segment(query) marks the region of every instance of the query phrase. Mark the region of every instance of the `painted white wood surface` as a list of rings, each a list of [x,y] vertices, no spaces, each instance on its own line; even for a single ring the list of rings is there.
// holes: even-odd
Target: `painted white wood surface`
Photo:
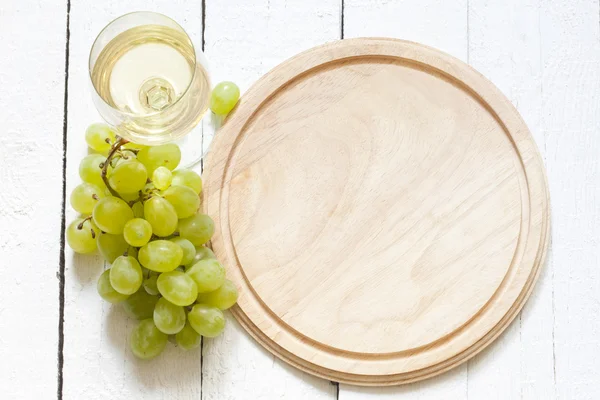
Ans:
[[[130,332],[137,322],[126,317],[120,306],[113,306],[101,300],[96,292],[96,282],[105,266],[100,256],[76,255],[66,246],[66,269],[63,390],[64,400],[201,398],[201,351],[185,352],[169,344],[158,362],[146,362],[138,360],[132,355],[128,344]],[[78,164],[87,151],[83,135],[87,126],[92,122],[100,120],[91,100],[87,62],[90,48],[95,37],[106,24],[116,17],[131,11],[146,10],[162,12],[179,21],[196,42],[201,42],[202,24],[201,3],[197,1],[177,0],[150,0],[109,1],[80,0],[72,2],[70,17],[70,37],[67,172],[67,194],[79,183]],[[74,218],[76,214],[71,208],[67,200],[67,220]]]
[[[340,0],[323,0],[285,1],[263,0],[250,1],[242,0],[206,0],[206,12],[205,49],[216,82],[227,80],[235,81],[243,91],[274,66],[297,53],[327,41],[338,39],[340,34]],[[334,399],[337,388],[327,381],[310,376],[287,365],[270,354],[248,336],[232,317],[228,314],[228,325],[222,337],[204,340],[203,365],[203,400],[272,399],[309,400]],[[206,128],[207,138],[211,133]]]
[[[57,392],[57,372],[59,301],[59,268],[62,191],[62,155],[66,13],[66,3],[54,4],[38,0],[26,2],[1,2],[0,7],[0,157],[1,161],[0,178],[3,188],[0,194],[0,262],[3,284],[0,293],[0,398],[11,399],[55,397]]]
[[[62,399],[149,398],[208,399],[340,399],[344,400],[391,399],[600,399],[600,152],[600,9],[598,0],[344,0],[344,36],[392,36],[418,41],[441,49],[473,65],[497,85],[512,100],[532,130],[547,165],[553,215],[552,244],[548,262],[532,296],[519,318],[488,350],[454,371],[421,383],[395,388],[355,388],[323,381],[300,372],[275,359],[248,337],[232,318],[222,338],[205,341],[203,360],[199,352],[184,353],[171,346],[158,362],[139,362],[129,353],[127,340],[132,324],[119,309],[104,304],[96,293],[95,282],[104,266],[99,257],[77,256],[66,248],[63,388]],[[60,223],[62,192],[62,135],[67,1],[1,2],[0,16],[0,86],[10,96],[0,96],[0,118],[3,128],[0,151],[5,164],[0,173],[6,187],[0,196],[0,250],[6,285],[0,293],[0,398],[53,398],[57,390],[59,293]],[[277,63],[311,46],[340,38],[342,0],[235,0],[230,1],[206,0],[205,48],[216,80],[231,79],[244,89]],[[87,125],[99,119],[90,99],[86,57],[96,33],[111,19],[126,12],[141,9],[160,11],[177,19],[196,40],[202,36],[202,0],[73,0],[70,16],[66,221],[73,219],[67,195],[79,182],[77,167],[86,150],[82,134]]]
[[[541,0],[540,5],[541,56],[543,61],[542,97],[542,123],[546,137],[547,168],[553,206],[552,253],[550,262],[553,279],[555,374],[557,399],[591,400],[600,398],[600,92],[600,42],[598,2],[586,0]]]

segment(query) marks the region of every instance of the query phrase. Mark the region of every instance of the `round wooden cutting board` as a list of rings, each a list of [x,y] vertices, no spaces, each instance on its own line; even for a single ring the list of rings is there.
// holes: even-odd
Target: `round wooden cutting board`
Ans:
[[[248,92],[217,135],[205,165],[205,207],[217,224],[212,246],[241,292],[237,306],[231,310],[243,327],[269,351],[298,368],[326,379],[360,385],[392,385],[424,379],[459,365],[480,351],[504,330],[527,300],[543,263],[549,236],[548,196],[542,161],[529,131],[513,106],[488,80],[462,62],[436,50],[418,44],[388,39],[353,39],[314,48],[283,63],[259,80]]]

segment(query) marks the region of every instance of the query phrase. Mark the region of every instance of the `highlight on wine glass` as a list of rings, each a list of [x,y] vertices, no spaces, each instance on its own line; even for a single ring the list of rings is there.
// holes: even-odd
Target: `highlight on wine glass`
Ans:
[[[209,107],[211,92],[211,82],[204,53],[195,47],[190,37],[178,23],[163,14],[142,11],[124,15],[110,22],[97,37],[91,49],[89,59],[89,71],[93,89],[92,94],[95,105],[103,119],[117,129],[119,135],[130,141],[146,145],[159,145],[182,138],[198,125]],[[185,143],[201,147],[201,135],[195,143]]]

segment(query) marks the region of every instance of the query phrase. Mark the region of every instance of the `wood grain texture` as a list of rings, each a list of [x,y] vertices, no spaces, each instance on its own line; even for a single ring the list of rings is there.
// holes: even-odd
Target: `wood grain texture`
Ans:
[[[338,38],[340,29],[340,2],[336,0],[289,0],[283,1],[261,0],[246,1],[240,0],[227,1],[206,0],[205,52],[210,62],[215,82],[226,80],[235,81],[244,92],[255,81],[283,60],[311,47]],[[203,400],[269,399],[290,399],[322,400],[335,398],[336,388],[327,381],[310,376],[287,365],[266,351],[246,334],[234,319],[228,316],[228,326],[221,337],[204,341],[203,374]],[[211,141],[211,127],[205,124],[205,146]]]
[[[426,0],[391,1],[387,0],[345,0],[344,32],[346,37],[385,36],[417,41],[440,49],[466,62],[468,49],[467,0],[456,1]],[[376,398],[391,399],[403,398],[425,400],[437,400],[441,398],[452,400],[466,399],[467,391],[467,365],[463,364],[449,373],[432,378],[424,382],[388,388],[361,388],[340,384],[339,400],[352,400]],[[433,25],[437,29],[429,29]]]
[[[112,306],[101,299],[96,290],[97,279],[105,267],[100,256],[78,255],[67,249],[66,254],[67,267],[66,276],[64,356],[64,399],[134,399],[201,398],[201,350],[185,352],[169,344],[160,358],[149,362],[140,361],[134,357],[129,348],[129,334],[137,322],[126,317],[120,306]],[[160,12],[170,16],[179,22],[196,42],[201,42],[202,14],[200,2],[190,2],[182,0],[137,0],[128,2],[114,1],[73,1],[71,12],[70,69],[68,115],[67,194],[79,183],[78,166],[80,160],[87,152],[84,136],[85,129],[92,122],[101,121],[92,103],[87,65],[89,52],[94,39],[103,27],[113,19],[125,13],[142,9]],[[76,215],[67,202],[67,221],[72,220]]]
[[[500,2],[485,0],[469,0],[469,62],[499,87],[517,108],[527,123],[543,155],[546,147],[545,133],[541,123],[542,109],[542,71],[540,25],[540,9],[538,0]],[[554,387],[552,339],[553,333],[552,271],[549,264],[543,271],[537,286],[519,318],[492,347],[469,362],[468,398],[523,399],[555,399]]]
[[[206,164],[204,200],[209,214],[215,218],[216,232],[212,242],[216,254],[223,259],[240,290],[239,307],[232,309],[239,322],[268,349],[287,361],[322,377],[365,385],[388,385],[408,382],[435,375],[470,358],[508,326],[528,296],[538,274],[548,241],[548,205],[544,172],[537,149],[519,115],[495,87],[463,63],[429,47],[387,39],[348,40],[312,49],[278,66],[251,88],[216,139]]]
[[[574,399],[589,400],[600,398],[600,356],[600,195],[600,38],[599,9],[597,1],[551,1],[543,0],[540,8],[541,55],[543,62],[542,93],[542,124],[546,133],[546,151],[550,186],[553,205],[553,233],[552,256],[550,260],[554,286],[554,338],[556,393],[558,399]]]
[[[3,398],[16,399],[54,397],[57,391],[57,365],[59,298],[59,268],[62,190],[62,143],[66,20],[66,3],[54,4],[43,1],[3,2],[0,6],[0,60],[0,119],[3,128],[0,137],[1,180],[4,188],[0,194],[0,254],[4,284],[0,294],[0,390]]]

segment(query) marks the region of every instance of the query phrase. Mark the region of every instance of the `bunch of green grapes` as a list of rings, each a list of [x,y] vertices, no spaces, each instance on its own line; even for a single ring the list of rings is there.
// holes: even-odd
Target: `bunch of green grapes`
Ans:
[[[71,206],[81,215],[69,224],[66,231],[66,241],[76,253],[92,253],[98,251],[111,266],[100,275],[97,285],[98,292],[103,299],[114,304],[122,304],[128,315],[141,321],[132,332],[130,343],[132,352],[139,358],[148,359],[155,357],[164,350],[170,334],[178,346],[186,350],[198,347],[202,336],[215,337],[222,333],[226,324],[223,311],[234,305],[238,296],[236,286],[225,277],[225,270],[207,245],[214,232],[214,224],[211,218],[200,211],[201,177],[193,170],[176,169],[181,159],[180,149],[175,143],[150,147],[126,142],[118,137],[110,127],[104,124],[93,124],[87,130],[85,136],[86,142],[93,152],[81,161],[79,173],[83,182],[72,191],[70,198]],[[239,97],[239,90],[234,90],[228,82],[224,88],[218,85],[213,94],[214,107],[219,114],[225,114],[233,108]]]

